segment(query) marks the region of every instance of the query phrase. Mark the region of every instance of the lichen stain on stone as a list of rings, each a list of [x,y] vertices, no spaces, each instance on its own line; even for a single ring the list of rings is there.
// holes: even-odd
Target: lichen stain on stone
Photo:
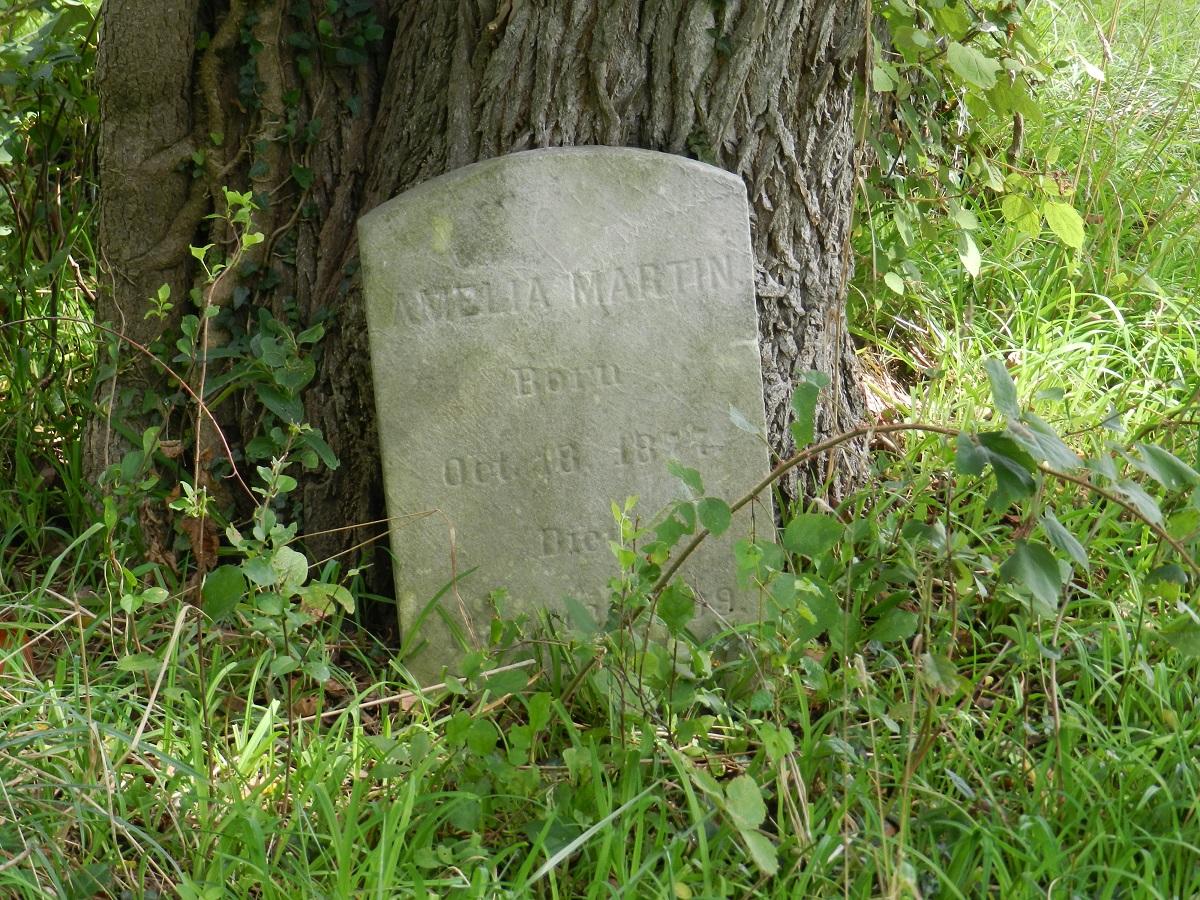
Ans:
[[[454,226],[451,219],[443,215],[436,214],[432,217],[431,226],[431,246],[434,251],[440,254],[445,254],[449,250],[454,231]]]

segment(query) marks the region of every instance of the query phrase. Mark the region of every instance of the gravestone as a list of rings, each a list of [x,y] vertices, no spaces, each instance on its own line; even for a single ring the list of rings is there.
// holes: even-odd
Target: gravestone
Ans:
[[[507,588],[507,612],[562,607],[569,594],[603,621],[608,602],[607,582],[620,571],[609,543],[618,536],[611,505],[635,494],[644,524],[680,494],[679,482],[666,471],[671,458],[701,471],[707,494],[731,500],[752,487],[768,470],[747,203],[743,182],[727,172],[677,156],[627,148],[590,147],[528,151],[471,165],[411,189],[363,217],[358,228],[396,583],[403,627],[412,628],[435,595],[441,610],[419,620],[424,647],[409,664],[421,678],[460,658],[446,621],[486,641],[491,616],[487,594]],[[758,616],[758,596],[736,586],[731,546],[753,527],[749,505],[720,540],[710,540],[681,570],[700,598],[696,628],[702,632]],[[770,534],[774,516],[768,504],[752,514],[759,534]],[[731,406],[745,420],[734,426]]]

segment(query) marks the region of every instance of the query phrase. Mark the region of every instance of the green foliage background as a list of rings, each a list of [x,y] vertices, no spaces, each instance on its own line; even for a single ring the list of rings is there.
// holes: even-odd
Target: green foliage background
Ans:
[[[319,434],[291,420],[321,328],[298,332],[270,316],[253,320],[206,397],[264,389],[281,411],[262,431],[251,516],[232,519],[156,427],[130,436],[133,448],[98,485],[84,483],[78,445],[98,380],[115,364],[104,335],[89,327],[100,268],[95,254],[95,6],[75,1],[0,2],[0,531],[0,896],[679,896],[1194,896],[1200,889],[1197,561],[1200,550],[1200,343],[1196,334],[1199,27],[1186,1],[1048,3],[880,2],[859,125],[863,152],[851,311],[876,416],[874,481],[863,496],[790,510],[778,537],[740,535],[731,565],[761,596],[762,620],[701,642],[688,631],[699,598],[673,574],[689,552],[753,498],[713,498],[687,459],[672,466],[681,499],[665,512],[614,503],[612,606],[605,622],[569,601],[565,617],[530,621],[496,615],[487,648],[464,647],[459,676],[416,692],[397,651],[354,625],[362,594],[352,569],[306,557],[286,505],[300,467],[334,464]],[[233,250],[194,249],[206,272],[193,298],[148,297],[151,315],[189,303],[182,330],[158,347],[168,365],[194,365],[211,315],[205,292],[256,242],[253,196],[231,187],[224,197]],[[810,372],[796,394],[796,444],[812,455],[812,408],[828,379]],[[170,515],[175,544],[146,546],[146,517]],[[537,660],[512,662],[505,649],[532,638]],[[195,572],[209,528],[219,557]],[[183,392],[171,401],[196,419],[203,414]]]

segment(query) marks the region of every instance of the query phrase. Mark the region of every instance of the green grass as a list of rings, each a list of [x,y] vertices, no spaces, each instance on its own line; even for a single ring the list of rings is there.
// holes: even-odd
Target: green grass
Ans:
[[[1194,251],[1200,207],[1200,168],[1195,147],[1200,146],[1200,72],[1195,63],[1200,24],[1187,3],[1148,2],[1133,4],[1084,4],[1040,9],[1050,43],[1078,48],[1078,55],[1105,69],[1106,82],[1095,81],[1080,64],[1067,64],[1042,89],[1043,120],[1027,122],[1027,159],[1057,158],[1043,170],[1075,188],[1075,202],[1087,220],[1087,243],[1076,257],[1047,232],[1035,241],[1006,225],[993,198],[984,192],[971,207],[982,223],[976,239],[985,260],[979,279],[970,280],[954,257],[951,231],[934,229],[915,253],[927,278],[911,283],[901,299],[868,278],[860,284],[858,328],[864,338],[914,375],[938,368],[941,376],[920,387],[920,412],[939,420],[962,410],[964,396],[982,401],[980,361],[991,356],[1013,354],[1015,377],[1032,388],[1070,388],[1071,417],[1081,427],[1103,421],[1113,403],[1145,422],[1193,396],[1200,385],[1195,287],[1200,279],[1200,264]],[[1002,122],[996,143],[1007,142]],[[1112,61],[1105,62],[1102,46],[1108,46]]]
[[[764,624],[680,647],[646,641],[640,621],[591,630],[561,622],[540,631],[541,665],[491,673],[492,657],[449,690],[419,699],[391,651],[336,614],[304,636],[330,648],[328,681],[272,675],[280,649],[251,615],[215,624],[184,600],[185,584],[161,566],[128,559],[127,521],[93,521],[75,445],[86,411],[86,340],[62,332],[55,353],[17,366],[19,345],[0,332],[0,460],[7,460],[0,509],[0,897],[168,896],[201,897],[1200,897],[1200,629],[1186,630],[1197,576],[1180,589],[1161,567],[1178,559],[1148,524],[1110,500],[1051,478],[1015,506],[989,507],[993,479],[956,471],[953,439],[912,433],[880,459],[869,491],[843,505],[846,526],[830,549],[785,560],[801,582]],[[900,416],[970,429],[999,426],[983,361],[1004,357],[1023,397],[1083,456],[1112,459],[1164,510],[1166,527],[1196,554],[1200,488],[1156,486],[1113,448],[1154,441],[1196,466],[1200,415],[1200,264],[1196,263],[1200,29],[1184,0],[1146,1],[1121,8],[1101,90],[1079,63],[1063,67],[1044,86],[1045,121],[1029,124],[1027,147],[1039,159],[1053,146],[1089,220],[1086,246],[1073,254],[1051,237],[1019,237],[986,191],[970,197],[984,267],[972,280],[937,221],[912,250],[921,274],[900,297],[873,280],[865,246],[855,286],[856,328],[896,387]],[[1046,508],[1087,548],[1088,567],[1077,564],[1049,610],[999,571],[1022,541],[1047,543]],[[1111,4],[1039,9],[1050,42],[1102,64],[1097,34],[1110,32]],[[144,604],[130,614],[120,604],[136,593]],[[1125,432],[1103,427],[1118,411]]]

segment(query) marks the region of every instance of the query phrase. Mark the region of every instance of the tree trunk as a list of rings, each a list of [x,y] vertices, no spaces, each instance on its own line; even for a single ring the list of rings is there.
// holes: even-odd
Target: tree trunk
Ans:
[[[353,226],[360,215],[417,183],[484,158],[542,146],[628,145],[697,157],[739,174],[746,181],[756,258],[756,287],[768,423],[777,454],[792,449],[787,433],[793,378],[810,368],[833,376],[817,415],[817,439],[854,427],[865,411],[844,316],[855,156],[852,117],[854,77],[865,37],[864,0],[344,0],[334,17],[323,2],[208,4],[201,12],[195,0],[107,0],[102,45],[102,243],[115,277],[106,311],[123,310],[126,328],[139,321],[147,299],[160,282],[172,283],[175,297],[186,296],[188,243],[209,243],[226,235],[205,234],[201,211],[190,202],[186,176],[162,176],[164,162],[186,162],[197,147],[205,149],[190,197],[219,197],[223,185],[242,190],[251,185],[266,205],[256,223],[269,237],[256,261],[250,305],[264,305],[297,318],[301,326],[332,316],[304,407],[343,464],[302,484],[301,529],[306,533],[384,518],[364,317]],[[852,446],[803,475],[792,491],[810,491],[829,478],[840,496],[865,470],[864,447]],[[317,559],[387,532],[379,524],[310,540]],[[262,412],[249,398],[236,416],[223,417],[232,444],[261,427]],[[153,92],[127,68],[165,72]],[[180,32],[166,45],[145,35]],[[165,22],[197,22],[195,31]],[[193,32],[207,37],[195,53]]]

